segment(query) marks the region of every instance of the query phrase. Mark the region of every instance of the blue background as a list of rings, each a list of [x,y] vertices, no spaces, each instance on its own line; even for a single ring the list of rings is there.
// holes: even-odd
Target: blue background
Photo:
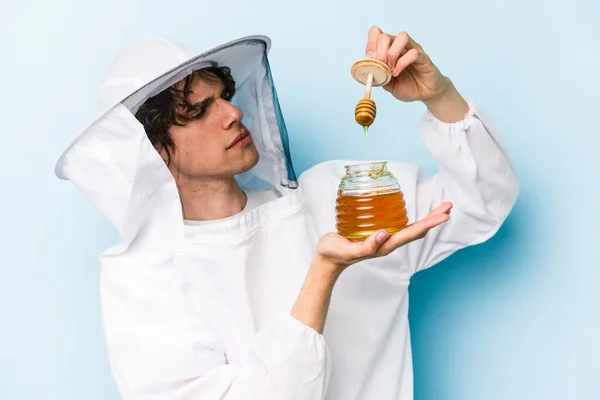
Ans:
[[[416,276],[410,285],[416,400],[600,399],[600,344],[599,248],[600,94],[600,3],[596,0],[546,1],[521,0],[487,1],[317,1],[285,2],[280,0],[158,1],[2,1],[0,20],[2,94],[0,98],[2,156],[0,162],[2,228],[0,274],[0,400],[38,399],[118,399],[118,395],[109,371],[100,324],[98,255],[117,240],[115,229],[72,186],[52,175],[55,161],[72,138],[96,116],[96,94],[105,71],[119,49],[137,39],[149,36],[164,36],[202,50],[237,37],[259,32],[274,39],[270,59],[289,133],[297,172],[331,158],[363,158],[362,132],[353,120],[353,107],[364,91],[349,75],[350,64],[363,56],[368,28],[375,23],[391,34],[406,30],[423,46],[443,73],[451,77],[463,95],[478,102],[492,116],[505,137],[521,181],[522,195],[505,225],[491,241],[461,252],[439,265]],[[399,103],[380,88],[372,94],[378,106],[378,118],[370,133],[369,157],[418,163],[432,173],[436,167],[417,137],[417,126],[424,105]]]

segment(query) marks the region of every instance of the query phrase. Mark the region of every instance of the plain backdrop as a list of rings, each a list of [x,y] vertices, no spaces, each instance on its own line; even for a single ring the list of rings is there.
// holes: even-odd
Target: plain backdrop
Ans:
[[[163,36],[201,50],[248,34],[266,34],[272,38],[271,65],[291,140],[293,158],[297,173],[330,158],[363,158],[363,133],[353,120],[353,108],[365,90],[350,77],[350,64],[363,57],[368,28],[375,24],[392,34],[405,30],[419,42],[465,97],[475,101],[492,116],[505,138],[521,182],[521,196],[505,225],[491,241],[461,252],[413,279],[410,288],[416,400],[529,400],[600,399],[600,344],[599,242],[600,108],[600,3],[596,0],[511,0],[347,1],[307,0],[133,1],[1,0],[0,19],[1,212],[0,311],[0,400],[114,400],[119,398],[109,370],[101,328],[99,301],[99,254],[117,240],[116,230],[69,184],[54,177],[53,167],[62,150],[96,116],[98,87],[110,62],[121,48],[143,37]],[[420,103],[402,104],[380,89],[372,93],[378,107],[378,119],[370,130],[369,158],[414,162],[435,173],[435,164],[418,139],[417,126],[425,107]]]

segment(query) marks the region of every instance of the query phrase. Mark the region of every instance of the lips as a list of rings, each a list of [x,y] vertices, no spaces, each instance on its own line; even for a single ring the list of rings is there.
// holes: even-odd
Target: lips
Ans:
[[[227,145],[227,150],[238,147],[243,147],[252,141],[248,131],[244,130],[240,134],[228,147]]]

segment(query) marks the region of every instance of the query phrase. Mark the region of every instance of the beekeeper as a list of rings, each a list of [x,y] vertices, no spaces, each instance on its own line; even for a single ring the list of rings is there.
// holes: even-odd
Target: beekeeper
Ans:
[[[120,53],[104,81],[100,95],[101,114],[66,150],[57,164],[57,176],[69,180],[116,225],[121,241],[102,254],[101,292],[103,323],[111,369],[124,400],[268,400],[347,400],[351,399],[406,400],[414,398],[408,317],[408,285],[414,273],[434,265],[461,248],[483,242],[496,233],[514,205],[518,192],[517,178],[497,129],[475,103],[465,101],[448,78],[441,74],[420,46],[404,32],[394,37],[374,28],[369,31],[366,56],[389,63],[394,79],[384,88],[400,101],[422,101],[427,109],[419,129],[423,142],[437,162],[440,172],[428,177],[416,166],[389,161],[389,168],[401,184],[411,225],[394,236],[379,230],[363,242],[351,242],[335,234],[335,195],[347,160],[321,163],[296,178],[290,157],[289,142],[267,58],[270,40],[261,36],[241,38],[200,54],[164,39],[141,41]]]

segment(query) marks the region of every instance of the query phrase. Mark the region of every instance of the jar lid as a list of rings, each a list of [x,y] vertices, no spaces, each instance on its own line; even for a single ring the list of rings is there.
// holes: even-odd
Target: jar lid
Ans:
[[[394,176],[387,168],[387,161],[376,161],[357,164],[345,165],[346,173],[340,182],[339,189],[343,195],[356,196],[387,194],[401,191],[397,180]]]

